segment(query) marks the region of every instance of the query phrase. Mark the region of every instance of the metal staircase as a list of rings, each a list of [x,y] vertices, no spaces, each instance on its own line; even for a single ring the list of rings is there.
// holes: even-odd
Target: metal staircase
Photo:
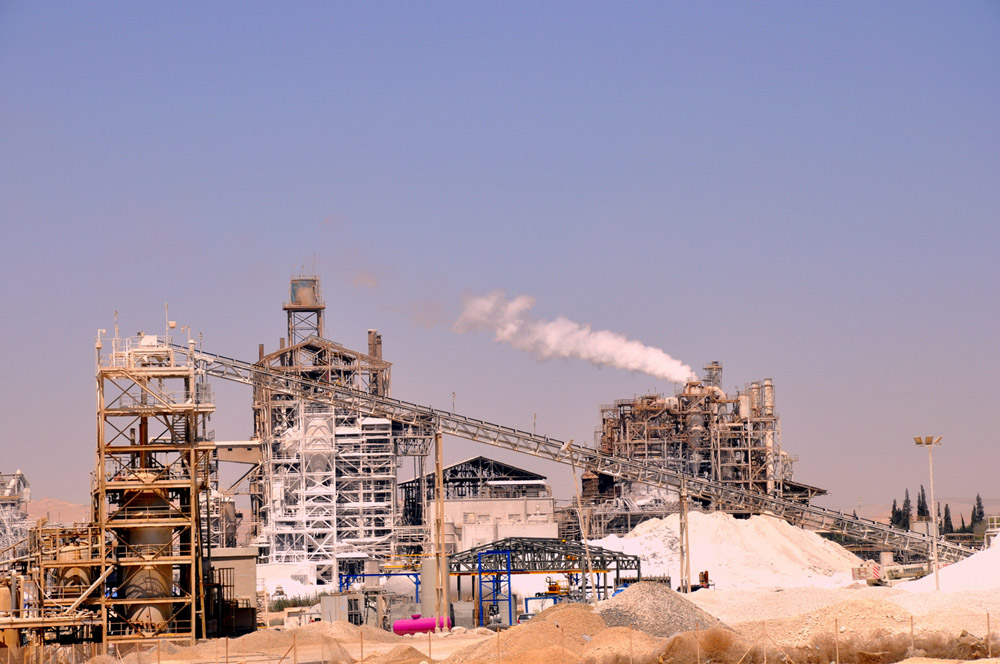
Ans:
[[[631,481],[674,490],[683,489],[690,498],[709,502],[731,511],[773,514],[795,525],[842,534],[849,537],[927,557],[931,556],[933,537],[892,527],[870,519],[856,518],[845,513],[769,495],[747,491],[673,470],[649,466],[624,458],[603,454],[591,449],[563,441],[399,400],[357,391],[341,385],[305,379],[299,376],[183,346],[175,346],[209,375],[250,385],[259,385],[303,399],[320,401],[402,423],[412,428],[414,436],[431,436],[437,431],[472,441],[501,447]],[[938,553],[940,560],[954,562],[972,555],[976,551],[939,538]]]

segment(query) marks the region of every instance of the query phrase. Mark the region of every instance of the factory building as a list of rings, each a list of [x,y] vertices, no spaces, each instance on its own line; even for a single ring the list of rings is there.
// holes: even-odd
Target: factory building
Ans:
[[[744,491],[805,503],[826,491],[791,480],[795,458],[783,451],[780,442],[780,418],[775,408],[775,386],[770,378],[754,382],[730,395],[721,388],[722,364],[713,362],[705,366],[703,380],[691,380],[672,396],[649,394],[600,406],[600,426],[595,430],[594,445],[601,453],[636,460],[647,466],[671,470]],[[665,516],[678,510],[679,492],[618,479],[595,472],[585,472],[581,484],[582,503],[586,516],[584,525],[591,537],[625,533],[643,520]],[[570,514],[561,519],[566,533],[579,532],[579,527]]]
[[[551,487],[542,475],[481,456],[443,467],[444,525],[446,553],[455,553],[509,537],[530,537],[555,538],[558,533]],[[432,505],[435,499],[435,478],[433,472],[399,484],[403,497],[404,519],[410,525],[423,524],[428,505]]]

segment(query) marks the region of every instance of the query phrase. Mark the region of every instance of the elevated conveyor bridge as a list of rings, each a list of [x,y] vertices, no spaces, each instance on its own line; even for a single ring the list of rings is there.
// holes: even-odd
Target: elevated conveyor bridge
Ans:
[[[811,529],[837,533],[895,550],[900,550],[930,558],[934,537],[892,527],[876,521],[775,496],[748,491],[669,469],[651,466],[629,459],[600,453],[595,450],[564,441],[404,401],[357,391],[341,385],[307,379],[275,369],[197,350],[192,346],[175,346],[178,351],[185,353],[210,376],[251,385],[258,385],[302,399],[320,401],[398,422],[412,428],[413,436],[431,438],[436,430],[464,439],[503,448],[570,465],[630,481],[673,490],[685,490],[689,497],[716,505],[729,511],[773,514],[793,524]],[[942,561],[959,561],[976,552],[972,549],[939,538],[938,555]]]

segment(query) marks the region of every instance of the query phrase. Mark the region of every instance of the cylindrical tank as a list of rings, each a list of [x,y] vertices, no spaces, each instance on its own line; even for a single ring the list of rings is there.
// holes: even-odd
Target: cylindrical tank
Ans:
[[[428,556],[421,559],[420,570],[420,609],[423,615],[436,616],[438,611],[437,602],[437,561],[436,556]],[[448,567],[448,555],[443,555],[442,564],[445,571],[445,586],[443,594],[444,605],[440,609],[442,615],[450,615],[451,611],[450,600],[450,578],[447,573]]]
[[[124,566],[122,570],[124,576],[118,591],[119,596],[129,600],[148,599],[162,600],[147,604],[132,604],[126,609],[129,621],[140,626],[158,627],[168,621],[173,612],[172,603],[162,599],[172,597],[172,564]],[[172,527],[138,527],[129,529],[126,537],[130,550],[130,556],[148,556],[153,562],[158,557],[171,556]],[[156,493],[143,492],[126,500],[132,509],[142,509],[148,511],[151,516],[159,512],[166,512],[169,508],[168,502]]]
[[[82,566],[63,566],[56,569],[53,580],[57,588],[59,597],[75,597],[85,588],[89,586],[91,582],[90,568]],[[90,555],[89,547],[81,544],[73,544],[60,547],[56,559],[62,563],[69,563],[88,559]]]
[[[16,585],[10,577],[0,579],[0,616],[13,617],[12,610],[19,603],[15,601],[16,589]],[[18,647],[19,643],[18,631],[13,629],[8,629],[4,630],[0,630],[0,644],[9,649]]]
[[[741,418],[746,419],[750,417],[750,399],[749,395],[740,394],[738,402],[739,404],[739,414]]]
[[[426,556],[421,559],[420,568],[420,592],[421,596],[420,609],[423,615],[435,616],[436,592],[436,559],[432,556]]]
[[[318,279],[306,277],[292,279],[290,286],[291,304],[299,306],[313,306],[317,304],[319,300],[319,286]]]
[[[697,449],[703,447],[706,434],[705,423],[705,417],[702,411],[691,411],[686,421],[690,447]]]
[[[380,585],[380,580],[379,575],[381,571],[379,560],[369,559],[364,562],[364,572],[365,574],[363,586],[368,589],[377,589]]]
[[[754,382],[749,385],[748,393],[750,398],[750,415],[755,417],[759,416],[761,407],[761,388],[760,383]]]
[[[331,427],[331,417],[326,416],[310,417],[306,422],[303,449],[304,455],[302,461],[305,466],[306,472],[327,472],[332,466],[333,451],[330,442],[334,437]],[[296,443],[292,442],[292,447]]]
[[[442,630],[449,630],[452,625],[450,618],[444,617],[437,620],[433,617],[423,617],[419,614],[414,614],[408,619],[401,619],[394,622],[392,628],[394,633],[398,635],[402,635],[433,632],[437,626]]]
[[[774,386],[770,378],[765,378],[763,384],[763,414],[766,416],[774,416],[774,405],[775,401],[774,396]]]

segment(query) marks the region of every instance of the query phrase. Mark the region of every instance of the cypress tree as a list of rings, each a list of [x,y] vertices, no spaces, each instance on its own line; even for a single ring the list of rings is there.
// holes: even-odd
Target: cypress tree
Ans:
[[[971,516],[971,521],[970,525],[973,529],[985,519],[985,513],[983,503],[981,496],[977,493]]]
[[[944,510],[944,514],[942,526],[942,534],[954,533],[954,528],[952,520],[952,517],[949,505],[945,504]]]
[[[910,522],[912,514],[912,504],[907,488],[904,495],[904,500],[900,512],[900,527],[904,529],[910,529]]]

